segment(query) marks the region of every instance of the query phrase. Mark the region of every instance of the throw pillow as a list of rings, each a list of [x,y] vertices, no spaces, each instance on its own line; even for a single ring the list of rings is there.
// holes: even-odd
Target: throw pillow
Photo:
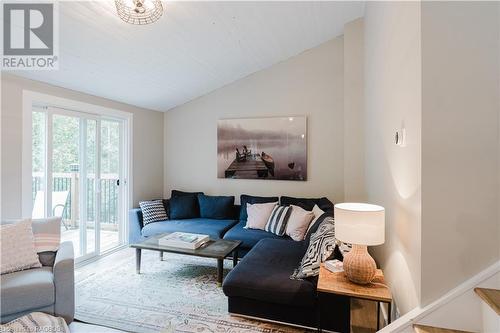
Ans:
[[[273,233],[279,236],[285,235],[287,223],[292,211],[292,206],[275,206],[271,214],[265,227],[265,231]]]
[[[4,274],[32,268],[41,267],[41,264],[36,253],[31,219],[30,219],[11,224],[2,224],[0,227],[0,251],[1,255],[0,266],[0,274]]]
[[[314,217],[314,212],[307,211],[300,207],[299,206],[291,205],[292,210],[286,226],[286,235],[290,236],[293,240],[298,241],[302,241],[311,222]]]
[[[187,192],[176,190],[172,190],[171,193],[171,197],[188,196],[196,197],[200,194],[205,194],[202,192]]]
[[[312,213],[313,211],[314,216],[313,220],[311,222],[308,227],[307,231],[308,233],[311,228],[319,219],[325,212],[324,211],[320,209],[318,205],[315,205],[313,208]]]
[[[62,317],[55,317],[51,315],[40,312],[32,312],[9,322],[0,326],[0,332],[49,332],[70,333],[70,330],[65,321]]]
[[[200,217],[198,199],[192,196],[177,196],[171,198],[169,204],[170,220],[172,220],[198,218]]]
[[[306,243],[306,249],[309,244],[308,240],[309,241],[311,237],[311,235],[315,233],[321,224],[324,220],[324,219],[328,217],[332,217],[333,219],[333,212],[325,212],[324,214],[320,215],[318,219],[316,219],[312,222],[311,223],[305,237]]]
[[[277,206],[278,202],[264,203],[259,203],[253,204],[247,203],[246,206],[246,210],[245,210],[248,215],[247,222],[245,228],[250,229],[257,229],[264,230],[274,208]]]
[[[139,202],[140,207],[143,215],[143,224],[144,226],[150,223],[167,220],[168,219],[164,205],[162,200],[154,200],[150,201],[143,201]]]
[[[335,233],[335,225],[333,217],[327,216],[321,223],[316,231],[311,236],[309,245],[305,254],[299,266],[290,277],[292,279],[301,279],[319,275],[320,264],[325,261],[331,256],[335,249],[336,244]]]
[[[198,201],[200,209],[200,217],[204,218],[224,220],[222,219],[234,219],[234,196],[209,196],[202,194],[198,194]]]
[[[52,218],[36,219],[32,219],[32,228],[35,241],[35,248],[37,253],[46,252],[54,252],[58,250],[60,244],[61,238],[61,217],[50,217]]]
[[[241,206],[240,211],[240,215],[239,217],[240,221],[246,221],[248,218],[247,207],[247,203],[250,204],[270,203],[274,203],[279,201],[279,197],[264,197],[245,195],[241,195],[240,198],[240,204]],[[267,223],[267,218],[266,221]]]
[[[317,206],[326,212],[333,212],[334,206],[332,202],[328,198],[324,197],[320,198],[299,198],[284,196],[282,196],[280,200],[280,205],[296,205],[301,207],[309,211],[313,210],[314,205],[319,205]]]
[[[200,211],[198,199],[198,195],[205,193],[201,192],[187,192],[176,190],[171,190],[171,199],[174,198],[184,197],[184,200],[174,200],[178,205],[179,201],[186,206],[182,207],[177,206],[173,216],[176,216],[179,211],[183,213],[177,216],[187,216],[185,217],[176,217],[177,219],[190,218],[196,218],[200,217]],[[172,213],[170,212],[169,211],[171,220],[176,218],[172,217]],[[190,211],[189,213],[183,209],[189,209]],[[170,208],[172,204],[170,201]],[[181,211],[178,210],[181,209]]]

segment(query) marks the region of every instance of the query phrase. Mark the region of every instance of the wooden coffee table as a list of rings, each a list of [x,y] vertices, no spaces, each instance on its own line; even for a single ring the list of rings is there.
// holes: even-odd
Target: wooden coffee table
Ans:
[[[180,254],[217,259],[217,280],[220,285],[223,280],[223,260],[232,254],[233,260],[233,267],[238,263],[238,248],[242,241],[237,240],[211,239],[206,243],[200,247],[194,250],[175,247],[163,246],[158,243],[158,239],[170,233],[164,233],[158,235],[152,236],[141,242],[129,245],[131,247],[136,249],[136,272],[140,275],[141,259],[141,250],[149,250],[158,251],[160,255],[160,260],[163,260],[163,252],[166,252]]]

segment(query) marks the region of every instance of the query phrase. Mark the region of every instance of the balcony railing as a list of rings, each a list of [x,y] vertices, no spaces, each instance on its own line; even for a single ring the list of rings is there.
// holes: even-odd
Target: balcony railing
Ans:
[[[118,224],[118,200],[119,192],[117,184],[118,175],[114,174],[102,174],[100,181],[101,188],[100,217],[101,223],[110,224]],[[63,214],[63,219],[68,220],[72,220],[72,211],[78,205],[72,205],[73,195],[77,192],[73,191],[73,186],[79,186],[79,181],[78,174],[68,173],[53,173],[53,191],[68,191],[69,193]],[[86,180],[87,184],[86,198],[87,204],[86,210],[87,214],[87,221],[95,221],[95,213],[96,215],[95,202],[96,193],[95,186],[95,175],[89,174]],[[43,173],[33,173],[32,178],[32,193],[34,202],[38,191],[42,190],[43,181],[44,177]],[[74,219],[78,219],[77,215]]]

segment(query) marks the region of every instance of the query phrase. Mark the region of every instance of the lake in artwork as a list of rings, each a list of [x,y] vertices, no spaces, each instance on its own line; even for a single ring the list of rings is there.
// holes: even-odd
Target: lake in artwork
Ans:
[[[307,179],[307,124],[305,116],[260,118],[234,119],[219,120],[217,133],[218,139],[218,178],[255,179],[296,180],[303,181]]]

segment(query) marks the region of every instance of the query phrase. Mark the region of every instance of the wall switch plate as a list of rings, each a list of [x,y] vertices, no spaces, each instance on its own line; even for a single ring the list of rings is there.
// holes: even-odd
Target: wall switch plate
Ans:
[[[404,147],[406,144],[406,132],[405,128],[403,128],[401,129],[396,131],[395,138],[395,144],[401,147]]]

